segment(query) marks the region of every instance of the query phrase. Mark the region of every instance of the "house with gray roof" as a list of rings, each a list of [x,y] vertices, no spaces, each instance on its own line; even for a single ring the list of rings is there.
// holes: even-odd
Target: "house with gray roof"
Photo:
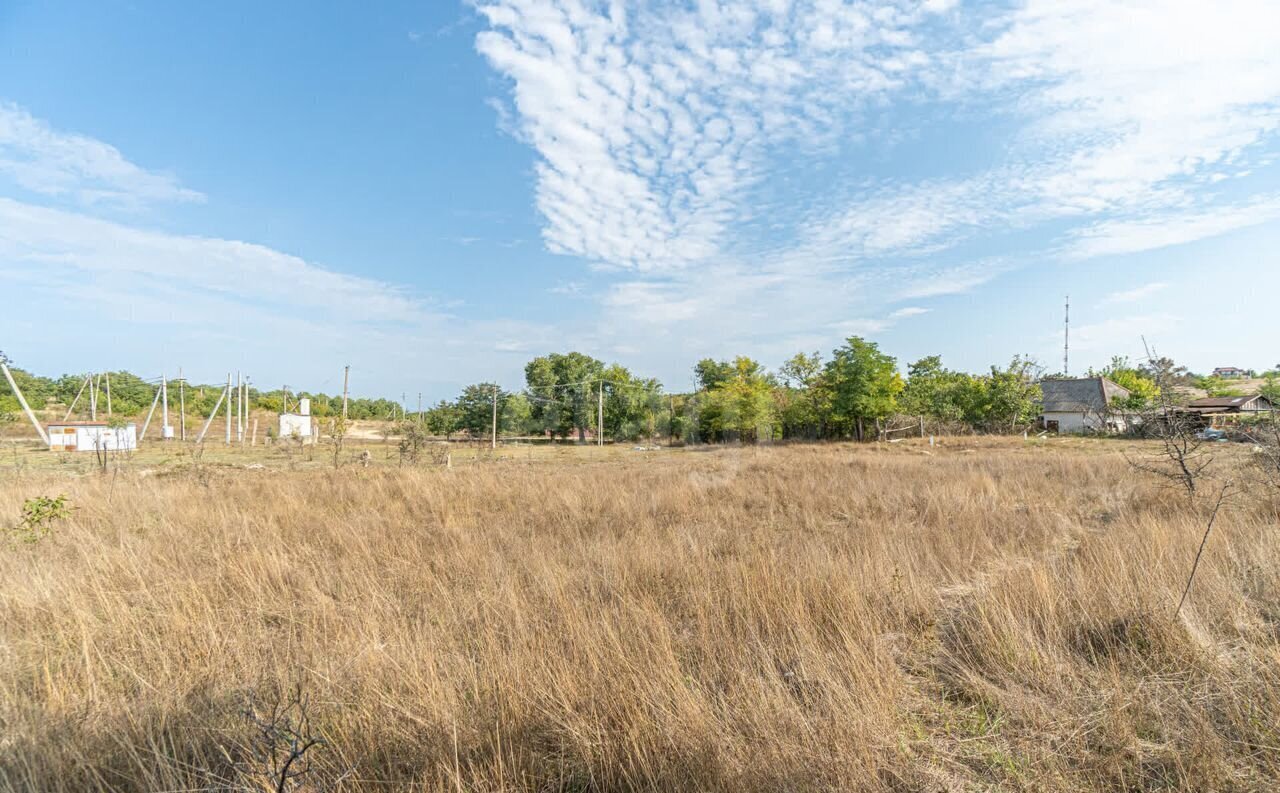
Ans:
[[[1053,379],[1041,381],[1042,401],[1041,423],[1047,431],[1074,434],[1088,432],[1121,432],[1127,430],[1129,422],[1123,412],[1115,408],[1115,403],[1131,396],[1128,390],[1104,377]]]

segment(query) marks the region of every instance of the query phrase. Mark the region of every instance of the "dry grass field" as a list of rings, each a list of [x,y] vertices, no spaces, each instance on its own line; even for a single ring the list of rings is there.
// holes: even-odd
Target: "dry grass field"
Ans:
[[[1208,512],[1132,471],[1113,443],[992,440],[943,445],[825,446],[644,452],[570,450],[479,459],[444,467],[245,467],[194,462],[103,473],[16,464],[0,472],[0,526],[16,524],[24,499],[65,493],[74,510],[38,542],[8,541],[0,550],[0,789],[19,791],[276,790],[270,766],[289,751],[289,737],[260,723],[299,690],[307,701],[314,746],[290,770],[309,770],[283,788],[302,791],[910,791],[1275,790],[1280,779],[1280,548],[1276,501],[1242,492],[1218,518],[1186,608],[1174,615]]]

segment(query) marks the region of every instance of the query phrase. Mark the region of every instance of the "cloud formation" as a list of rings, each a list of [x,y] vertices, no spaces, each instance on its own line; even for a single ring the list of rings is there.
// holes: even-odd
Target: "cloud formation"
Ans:
[[[945,251],[969,239],[1063,220],[1076,225],[1082,238],[1099,240],[1125,221],[1125,231],[1161,233],[1161,219],[1192,210],[1230,213],[1211,187],[1243,175],[1280,124],[1280,54],[1272,32],[1280,28],[1280,6],[1268,0],[1231,0],[1210,4],[1188,0],[1028,0],[1008,10],[994,6],[952,13],[953,2],[777,0],[584,4],[578,0],[490,0],[477,6],[491,28],[477,36],[477,48],[511,83],[516,129],[539,154],[536,199],[549,249],[609,265],[659,271],[742,255],[733,242],[754,222],[784,223],[791,257],[865,267],[868,262]],[[1014,128],[1001,157],[986,170],[961,176],[939,172],[908,183],[829,185],[792,197],[798,220],[771,212],[776,198],[772,182],[796,157],[822,163],[864,131],[867,108],[899,105],[952,109],[979,108]],[[1187,228],[1182,237],[1231,225],[1225,220]],[[1076,247],[1074,255],[1096,255],[1112,249],[1099,244]]]
[[[145,169],[129,161],[113,146],[86,136],[58,131],[20,107],[0,101],[0,175],[6,176],[19,186],[34,193],[67,199],[84,206],[114,206],[133,209],[152,203],[203,201],[204,195],[182,186],[174,176]]]
[[[876,4],[835,3],[828,0],[707,0],[694,6],[663,0],[649,4],[585,3],[574,0],[499,0],[477,4],[490,29],[477,35],[477,49],[510,81],[520,134],[538,151],[536,204],[546,219],[544,238],[550,249],[609,265],[656,271],[708,260],[723,250],[730,227],[751,213],[744,194],[768,176],[770,154],[780,146],[814,150],[835,142],[856,112],[891,92],[905,88],[929,65],[929,57],[918,45],[919,32],[946,3],[887,2]]]

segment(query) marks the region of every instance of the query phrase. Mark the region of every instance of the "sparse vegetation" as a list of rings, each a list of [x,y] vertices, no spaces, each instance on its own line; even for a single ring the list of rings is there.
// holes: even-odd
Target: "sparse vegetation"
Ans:
[[[936,447],[926,441],[630,453],[621,449],[508,450],[460,465],[252,471],[225,465],[147,475],[125,467],[108,504],[109,479],[44,469],[0,479],[0,514],[15,514],[33,489],[54,481],[78,507],[31,553],[0,554],[0,787],[36,791],[263,790],[295,751],[322,738],[288,767],[295,788],[353,791],[1269,790],[1280,775],[1280,550],[1274,494],[1245,489],[1220,512],[1180,615],[1171,619],[1205,532],[1206,510],[1190,508],[1132,471],[1112,440],[945,439]],[[1248,448],[1232,445],[1214,463],[1230,470],[1251,463]],[[287,694],[300,685],[312,704],[305,727]],[[245,718],[245,698],[285,705]]]

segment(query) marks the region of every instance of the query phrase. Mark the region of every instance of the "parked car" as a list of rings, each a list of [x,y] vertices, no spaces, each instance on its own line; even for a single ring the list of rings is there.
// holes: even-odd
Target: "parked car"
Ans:
[[[1212,428],[1206,428],[1196,432],[1196,437],[1201,440],[1210,441],[1227,441],[1226,434],[1223,430]]]

